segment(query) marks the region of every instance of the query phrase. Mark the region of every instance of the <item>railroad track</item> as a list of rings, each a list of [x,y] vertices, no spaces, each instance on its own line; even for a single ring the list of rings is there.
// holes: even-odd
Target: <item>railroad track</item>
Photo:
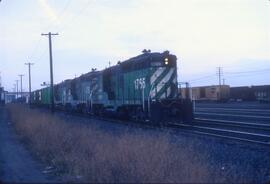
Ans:
[[[187,124],[179,123],[181,124],[174,123],[170,123],[162,128],[171,130],[172,129],[178,131],[180,130],[185,132],[209,136],[219,137],[220,138],[233,140],[242,141],[250,143],[254,143],[266,146],[270,146],[270,125],[268,124],[250,123],[246,122],[230,121],[197,118],[191,123]],[[114,119],[101,117],[91,116],[91,118],[99,120],[113,123],[124,124],[134,127],[156,129],[161,128],[154,124],[147,122],[136,122]],[[83,117],[90,117],[84,115]],[[79,114],[74,114],[77,115]]]
[[[213,136],[228,139],[243,141],[251,143],[254,143],[262,145],[270,146],[270,125],[257,123],[252,123],[233,121],[226,121],[222,120],[210,119],[195,118],[193,122],[189,124],[175,124],[175,123],[168,125],[175,128],[180,128],[187,131],[192,133]]]
[[[244,142],[253,143],[266,146],[270,146],[270,124],[251,123],[247,122],[231,121],[219,120],[213,119],[195,118],[193,122],[189,123],[170,123],[166,126],[162,126],[162,128],[170,130],[175,129],[173,130],[179,131],[196,134],[216,137],[224,139],[234,140]],[[128,121],[96,116],[85,115],[78,113],[66,113],[73,116],[77,116],[87,118],[89,118],[112,123],[125,124],[134,127],[143,128],[157,129],[161,127],[147,122],[138,122]]]

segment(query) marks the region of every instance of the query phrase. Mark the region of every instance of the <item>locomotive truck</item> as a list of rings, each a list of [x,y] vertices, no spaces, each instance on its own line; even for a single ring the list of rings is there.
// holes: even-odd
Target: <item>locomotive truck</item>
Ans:
[[[177,72],[177,60],[176,56],[171,54],[167,51],[160,53],[152,53],[149,51],[144,51],[142,54],[122,62],[118,62],[117,65],[98,71],[94,69],[88,73],[84,74],[77,78],[66,80],[54,86],[54,101],[56,109],[63,110],[69,112],[76,112],[123,119],[127,120],[144,121],[148,121],[161,124],[174,121],[181,122],[188,122],[192,121],[193,115],[192,101],[188,98],[182,98],[178,91]],[[42,89],[32,92],[31,98],[32,104],[50,107],[51,103],[50,97],[51,93],[50,86]]]

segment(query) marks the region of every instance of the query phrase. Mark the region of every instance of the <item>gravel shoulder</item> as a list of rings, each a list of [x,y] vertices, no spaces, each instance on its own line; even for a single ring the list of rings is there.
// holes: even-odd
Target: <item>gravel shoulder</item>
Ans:
[[[19,137],[15,133],[11,126],[11,122],[9,122],[7,110],[3,107],[0,107],[0,183],[4,182],[13,183],[54,183],[58,181],[52,177],[43,173],[45,166],[40,163],[32,157],[28,150],[19,142]]]

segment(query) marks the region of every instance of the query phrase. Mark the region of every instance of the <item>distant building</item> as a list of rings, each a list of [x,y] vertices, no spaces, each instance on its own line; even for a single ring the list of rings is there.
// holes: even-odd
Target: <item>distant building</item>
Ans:
[[[8,103],[14,102],[16,98],[16,95],[14,94],[6,93],[5,102]]]
[[[217,101],[219,100],[224,101],[229,99],[230,95],[230,86],[228,85],[220,85],[222,86],[217,85],[213,85],[211,86],[206,86],[196,87],[192,87],[189,92],[192,99],[200,101]],[[186,97],[186,91],[185,89],[181,89],[181,95],[184,97]]]
[[[22,92],[24,93],[18,92],[19,93],[15,92],[6,92],[5,97],[5,99],[6,103],[17,102],[24,103],[28,103],[29,97],[29,92]]]

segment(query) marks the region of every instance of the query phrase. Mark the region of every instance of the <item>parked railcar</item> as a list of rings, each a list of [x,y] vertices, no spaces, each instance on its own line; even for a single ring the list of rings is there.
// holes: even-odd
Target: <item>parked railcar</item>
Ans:
[[[41,100],[41,90],[36,90],[32,92],[31,93],[31,100],[32,104],[38,105],[42,105]]]
[[[76,111],[84,113],[89,113],[99,115],[115,117],[126,119],[141,120],[147,120],[158,123],[171,121],[175,120],[180,121],[191,121],[193,117],[192,104],[190,99],[184,99],[178,96],[177,67],[176,56],[171,54],[167,50],[163,53],[153,53],[147,52],[117,64],[102,71],[93,70],[90,72],[74,79],[65,81],[54,86],[56,107],[68,111]],[[36,103],[49,104],[50,102],[43,93],[47,94],[47,90],[43,90],[32,93],[40,100],[35,100]]]
[[[50,105],[50,96],[51,92],[49,87],[44,87],[46,88],[42,88],[41,91],[41,103],[45,106],[49,107]]]

